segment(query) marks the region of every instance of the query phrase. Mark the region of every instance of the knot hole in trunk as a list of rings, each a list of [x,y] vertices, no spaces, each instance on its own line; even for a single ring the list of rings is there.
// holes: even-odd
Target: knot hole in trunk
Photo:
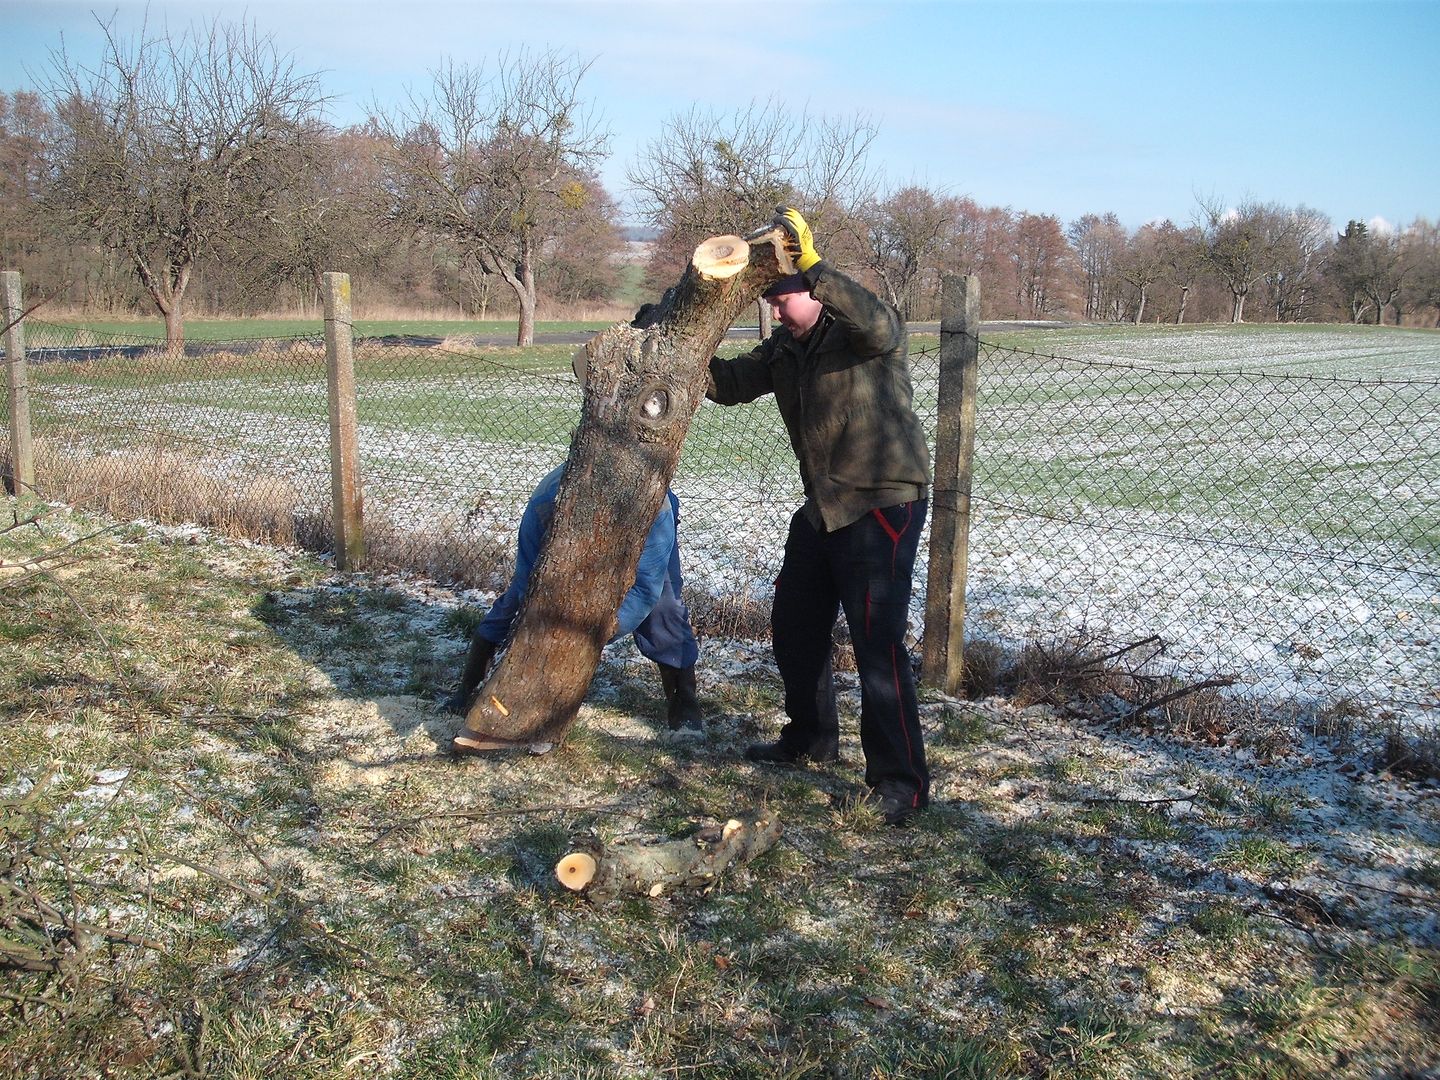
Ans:
[[[667,385],[657,380],[645,385],[637,397],[636,419],[643,427],[653,429],[663,426],[673,410],[671,393]]]

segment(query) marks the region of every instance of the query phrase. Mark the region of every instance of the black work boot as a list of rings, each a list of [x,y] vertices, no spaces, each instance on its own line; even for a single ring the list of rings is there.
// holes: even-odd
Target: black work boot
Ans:
[[[766,764],[795,765],[807,760],[818,763],[838,761],[839,721],[832,662],[828,658],[817,683],[814,699],[815,708],[813,725],[802,734],[798,721],[792,719],[783,726],[778,740],[774,742],[753,744],[744,750],[744,757],[749,761]]]
[[[911,791],[895,790],[877,788],[869,791],[862,801],[876,810],[886,824],[893,827],[902,828],[910,824],[916,816],[926,810],[929,804],[928,796]]]
[[[462,716],[467,715],[475,693],[483,682],[494,656],[497,647],[495,643],[473,636],[457,690],[444,701],[444,709]]]
[[[781,738],[773,742],[752,744],[744,752],[744,757],[750,761],[763,764],[794,765],[806,760],[818,763],[832,762],[838,759],[838,737],[823,737],[803,743],[793,739],[787,739],[783,733]]]
[[[657,663],[660,673],[667,706],[667,723],[670,731],[680,736],[695,737],[703,735],[703,721],[697,697],[694,667],[679,668]]]

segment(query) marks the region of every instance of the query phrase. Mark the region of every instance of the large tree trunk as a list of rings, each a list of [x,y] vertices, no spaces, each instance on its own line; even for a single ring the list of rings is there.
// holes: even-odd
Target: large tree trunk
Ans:
[[[166,349],[169,354],[178,356],[184,354],[184,320],[179,298],[163,311],[166,334]]]
[[[515,274],[516,280],[515,289],[519,306],[519,315],[517,333],[517,346],[531,346],[534,342],[534,332],[536,301],[536,289],[533,267],[533,250],[530,242],[527,238],[523,243],[521,258]]]
[[[705,396],[710,359],[731,323],[771,283],[794,270],[780,230],[772,229],[748,242],[733,236],[715,237],[698,246],[681,281],[631,323],[614,325],[587,342],[588,370],[582,416],[572,443],[553,518],[507,650],[478,693],[456,748],[470,750],[552,745],[561,741],[574,719],[598,665],[601,651],[614,632],[618,608],[633,582],[645,539],[664,499],[691,419]]]

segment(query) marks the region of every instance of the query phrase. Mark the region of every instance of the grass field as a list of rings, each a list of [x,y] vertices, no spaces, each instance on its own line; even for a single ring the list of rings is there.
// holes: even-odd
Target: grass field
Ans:
[[[236,318],[187,320],[184,329],[187,342],[224,342],[273,338],[318,337],[324,334],[323,318]],[[474,320],[423,318],[354,319],[356,336],[369,337],[404,336],[451,338],[502,336],[513,340],[516,330],[515,320]],[[166,337],[163,322],[156,319],[106,320],[85,320],[54,325],[80,325],[97,335],[123,339],[145,339],[163,342]],[[596,332],[611,324],[609,320],[568,321],[537,322],[537,333]]]
[[[1089,326],[1043,330],[1003,330],[981,336],[1010,348],[1096,361],[1211,370],[1279,373],[1357,379],[1440,380],[1440,331],[1433,329],[1340,324],[1213,324],[1180,327],[1150,324]]]
[[[698,672],[708,734],[696,744],[668,740],[656,674],[627,641],[608,649],[570,739],[548,755],[460,762],[444,752],[457,721],[439,709],[487,591],[457,591],[415,575],[341,574],[305,553],[152,522],[204,508],[210,479],[286,491],[254,516],[328,502],[323,355],[306,346],[199,361],[134,357],[31,368],[37,434],[49,462],[123,466],[99,486],[111,497],[154,494],[118,519],[13,503],[0,537],[0,707],[9,723],[0,764],[0,1074],[30,1080],[70,1077],[759,1080],[1416,1078],[1440,1064],[1440,806],[1435,735],[1424,758],[1381,717],[1344,699],[1295,721],[1272,710],[1117,712],[1121,684],[1086,658],[1027,646],[1001,694],[965,702],[926,692],[921,717],[935,786],[932,810],[906,831],[887,830],[864,805],[856,677],[841,672],[842,757],[835,765],[789,772],[745,764],[740,749],[779,730],[783,693],[766,644],[750,634],[707,632]],[[1286,701],[1305,675],[1346,685],[1352,671],[1419,696],[1438,681],[1440,471],[1433,384],[1440,376],[1440,334],[1372,328],[1142,328],[1017,332],[985,357],[971,570],[972,661],[995,660],[991,641],[1038,642],[1040,628],[1083,627],[1094,649],[1151,632],[1210,661],[1234,655]],[[566,347],[362,351],[357,364],[368,521],[432,525],[438,548],[485,536],[501,554],[532,480],[564,455],[579,403]],[[699,412],[678,479],[688,581],[766,590],[797,484],[789,448],[768,404]],[[574,844],[668,841],[759,806],[783,826],[782,843],[704,889],[593,901],[560,888],[552,867]],[[934,401],[933,358],[916,358],[918,400]],[[1300,381],[1218,375],[1295,369]]]
[[[1416,1077],[1440,1063],[1440,827],[1435,786],[1391,771],[1373,740],[1338,717],[1326,735],[1273,744],[1267,753],[1075,719],[1024,694],[967,703],[926,695],[921,715],[936,786],[933,808],[911,830],[887,830],[863,804],[855,677],[842,673],[842,760],[791,772],[745,764],[739,748],[777,730],[782,692],[765,648],[742,640],[707,639],[698,671],[708,734],[699,744],[666,740],[655,672],[627,644],[608,651],[570,740],[548,755],[458,762],[442,752],[455,723],[433,703],[453,680],[470,618],[462,596],[413,579],[337,575],[310,557],[179,528],[121,524],[55,510],[0,535],[6,662],[0,669],[0,707],[9,719],[0,769],[0,1073],[19,1079],[160,1077],[466,1080],[745,1080],[1164,1077],[1185,1080]],[[764,805],[783,825],[781,844],[705,889],[592,901],[559,887],[552,867],[576,842],[649,843]]]

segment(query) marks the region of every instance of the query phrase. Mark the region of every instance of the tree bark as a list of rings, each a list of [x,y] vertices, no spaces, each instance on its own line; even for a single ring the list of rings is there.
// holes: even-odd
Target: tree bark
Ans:
[[[533,258],[534,254],[530,240],[527,236],[521,240],[521,257],[515,273],[517,298],[519,306],[519,315],[517,331],[517,346],[528,346],[533,344],[536,302],[536,289],[533,268]]]
[[[758,812],[730,819],[722,826],[702,829],[688,839],[652,844],[625,844],[570,851],[555,865],[556,878],[567,888],[595,899],[607,899],[623,895],[642,895],[657,897],[674,887],[709,889],[727,867],[744,864],[773,846],[782,831],[779,822],[766,813]]]
[[[479,691],[455,747],[467,751],[551,746],[563,740],[588,689],[604,646],[614,634],[619,606],[634,580],[645,539],[666,495],[686,431],[708,388],[708,362],[729,326],[774,281],[794,270],[781,230],[772,229],[748,242],[736,236],[714,237],[698,246],[682,279],[655,305],[647,305],[632,323],[614,325],[586,343],[588,369],[581,421],[573,438],[552,521],[506,651]]]

